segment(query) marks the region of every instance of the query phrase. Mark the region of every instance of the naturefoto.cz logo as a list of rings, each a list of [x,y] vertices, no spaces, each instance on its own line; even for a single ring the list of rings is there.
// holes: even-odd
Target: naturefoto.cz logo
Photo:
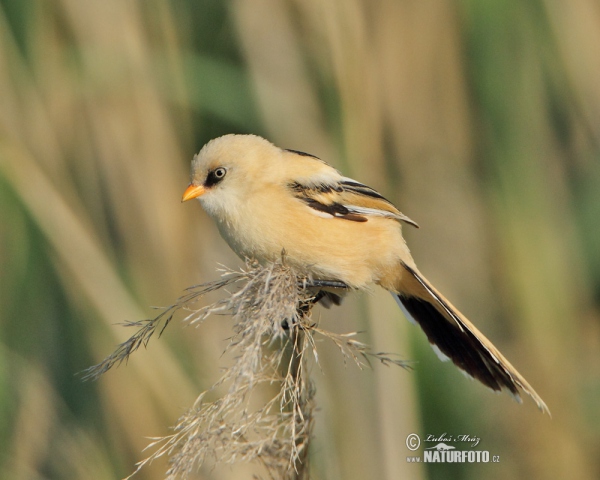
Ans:
[[[489,451],[485,450],[473,450],[480,444],[480,438],[475,436],[467,435],[463,435],[451,436],[445,433],[441,435],[437,435],[427,434],[423,440],[416,434],[412,433],[407,436],[406,443],[407,448],[412,452],[417,452],[423,443],[422,456],[407,456],[407,462],[412,463],[490,463],[488,462],[496,463],[500,461],[499,455],[490,455]],[[465,450],[464,447],[471,447],[471,450]]]

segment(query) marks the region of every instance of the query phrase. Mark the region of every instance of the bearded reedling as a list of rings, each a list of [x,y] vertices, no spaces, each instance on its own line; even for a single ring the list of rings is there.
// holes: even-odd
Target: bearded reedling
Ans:
[[[542,411],[550,413],[545,403],[524,378],[485,336],[440,293],[430,283],[418,270],[402,235],[402,223],[419,227],[375,190],[342,174],[318,158],[302,152],[278,148],[263,138],[252,135],[226,135],[208,142],[192,160],[191,181],[181,201],[197,198],[205,210],[215,221],[222,236],[239,257],[255,259],[263,263],[277,260],[285,250],[287,262],[315,279],[340,282],[352,288],[361,289],[374,282],[391,293],[408,319],[422,328],[433,348],[442,360],[450,360],[464,372],[495,391],[506,390],[520,402],[519,390],[525,391]],[[319,298],[337,303],[340,297],[324,290]]]

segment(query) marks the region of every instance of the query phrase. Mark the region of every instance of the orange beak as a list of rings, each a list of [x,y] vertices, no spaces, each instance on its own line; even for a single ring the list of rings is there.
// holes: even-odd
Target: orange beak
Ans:
[[[206,191],[205,187],[202,185],[196,185],[190,184],[185,191],[182,198],[182,202],[183,202],[199,197],[205,193]]]

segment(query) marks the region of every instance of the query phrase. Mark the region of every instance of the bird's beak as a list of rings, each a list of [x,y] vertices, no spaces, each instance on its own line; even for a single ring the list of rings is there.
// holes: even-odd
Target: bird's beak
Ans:
[[[199,197],[205,193],[206,191],[205,187],[202,185],[198,185],[190,184],[185,191],[182,197],[182,202],[183,202]]]

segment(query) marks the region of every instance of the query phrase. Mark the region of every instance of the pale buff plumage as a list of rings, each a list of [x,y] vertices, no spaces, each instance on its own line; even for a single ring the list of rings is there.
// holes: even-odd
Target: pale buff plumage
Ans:
[[[210,141],[193,159],[191,182],[182,199],[198,198],[206,211],[215,221],[223,238],[241,258],[252,258],[264,262],[279,259],[285,249],[287,261],[318,279],[341,281],[353,288],[363,288],[372,283],[378,284],[392,293],[408,318],[421,326],[441,358],[450,359],[461,369],[494,390],[504,389],[518,398],[519,388],[530,395],[541,410],[548,411],[546,405],[529,384],[486,338],[424,278],[417,268],[402,235],[402,224],[417,225],[374,190],[342,175],[336,170],[316,157],[300,152],[280,149],[261,137],[250,135],[227,135]]]

